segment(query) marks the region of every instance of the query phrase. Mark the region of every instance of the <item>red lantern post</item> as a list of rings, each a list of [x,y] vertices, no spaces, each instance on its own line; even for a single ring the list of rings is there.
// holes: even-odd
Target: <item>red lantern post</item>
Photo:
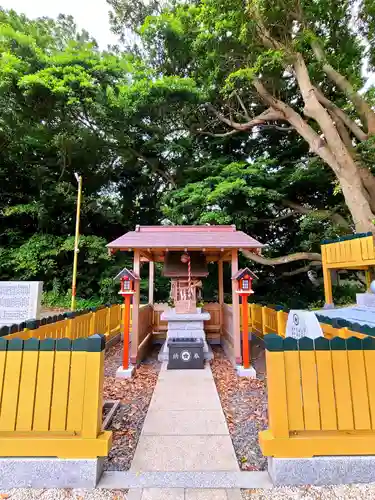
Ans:
[[[130,323],[131,293],[124,293],[124,314],[123,318],[124,322],[123,349],[123,369],[125,370],[129,368],[129,355]]]
[[[250,357],[249,348],[248,333],[249,329],[248,312],[248,294],[241,294],[242,300],[242,339],[243,339],[242,343],[243,349],[243,365],[245,369],[250,367]]]
[[[249,333],[249,326],[248,303],[248,296],[254,292],[252,289],[252,279],[253,279],[250,275],[256,276],[246,268],[238,271],[233,278],[238,280],[238,288],[237,293],[241,296],[242,300],[242,351],[243,365],[244,369],[250,369],[250,352],[248,335]]]
[[[135,294],[135,286],[134,288],[135,281],[140,279],[134,274],[135,273],[125,268],[115,277],[120,280],[120,289],[119,294],[123,296],[124,300],[123,325],[123,353],[122,368],[124,372],[130,368],[129,357],[130,328],[131,297]]]

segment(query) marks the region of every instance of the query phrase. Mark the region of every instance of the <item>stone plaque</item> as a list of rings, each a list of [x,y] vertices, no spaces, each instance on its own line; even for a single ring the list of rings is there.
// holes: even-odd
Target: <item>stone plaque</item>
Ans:
[[[0,281],[0,326],[9,325],[16,323],[20,323],[26,320],[33,319],[39,319],[40,313],[42,290],[43,282],[21,281]]]
[[[308,337],[314,339],[323,336],[322,330],[318,320],[314,312],[310,311],[296,310],[291,310],[289,313],[286,328],[286,337],[291,337],[297,339],[304,337]]]

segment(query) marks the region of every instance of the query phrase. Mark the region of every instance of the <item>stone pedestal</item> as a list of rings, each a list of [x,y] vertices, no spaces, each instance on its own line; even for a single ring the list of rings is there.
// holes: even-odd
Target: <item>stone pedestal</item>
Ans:
[[[126,379],[127,378],[131,378],[135,369],[135,368],[131,363],[127,369],[125,369],[121,366],[117,369],[116,374],[116,378],[122,378]]]
[[[91,489],[95,488],[102,474],[104,458],[88,459],[67,459],[47,457],[0,457],[0,489],[23,488],[36,488],[40,489],[49,488],[76,488]]]
[[[252,366],[251,366],[248,368],[244,368],[244,366],[242,365],[237,365],[236,367],[236,371],[237,375],[241,377],[256,378],[256,372],[254,367]]]
[[[319,486],[340,484],[363,483],[375,482],[375,456],[318,456],[310,458],[280,458],[268,457],[268,472],[272,481],[275,486],[290,486],[313,485]]]
[[[161,315],[161,319],[168,322],[167,338],[158,356],[159,361],[167,361],[169,354],[168,342],[169,338],[202,338],[204,345],[204,357],[209,360],[213,358],[213,354],[207,343],[204,328],[204,321],[210,320],[210,314],[206,312],[201,312],[184,314],[180,314],[173,311],[166,311]]]
[[[371,293],[359,293],[357,294],[356,295],[356,299],[357,305],[375,308],[375,294]]]

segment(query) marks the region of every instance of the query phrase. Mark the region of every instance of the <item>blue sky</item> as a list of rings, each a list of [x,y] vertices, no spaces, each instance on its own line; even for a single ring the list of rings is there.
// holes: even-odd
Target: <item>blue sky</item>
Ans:
[[[84,28],[96,39],[102,49],[106,48],[108,44],[113,44],[117,42],[117,38],[110,31],[108,16],[109,7],[105,0],[9,0],[0,0],[0,5],[6,9],[13,9],[17,12],[26,14],[30,18],[42,17],[45,16],[55,18],[61,13],[65,14],[69,14],[73,16],[79,28]]]

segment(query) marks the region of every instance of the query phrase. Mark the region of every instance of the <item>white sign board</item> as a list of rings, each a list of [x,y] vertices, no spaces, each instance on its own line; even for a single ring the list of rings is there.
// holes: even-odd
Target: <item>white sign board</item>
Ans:
[[[290,310],[288,317],[286,328],[286,337],[291,337],[297,339],[299,339],[303,337],[307,337],[313,339],[323,336],[322,330],[318,320],[316,316],[312,311],[294,310]]]
[[[33,319],[39,319],[40,315],[40,311],[43,282],[21,281],[0,281],[0,326],[9,325],[16,323],[20,323],[26,320]]]

